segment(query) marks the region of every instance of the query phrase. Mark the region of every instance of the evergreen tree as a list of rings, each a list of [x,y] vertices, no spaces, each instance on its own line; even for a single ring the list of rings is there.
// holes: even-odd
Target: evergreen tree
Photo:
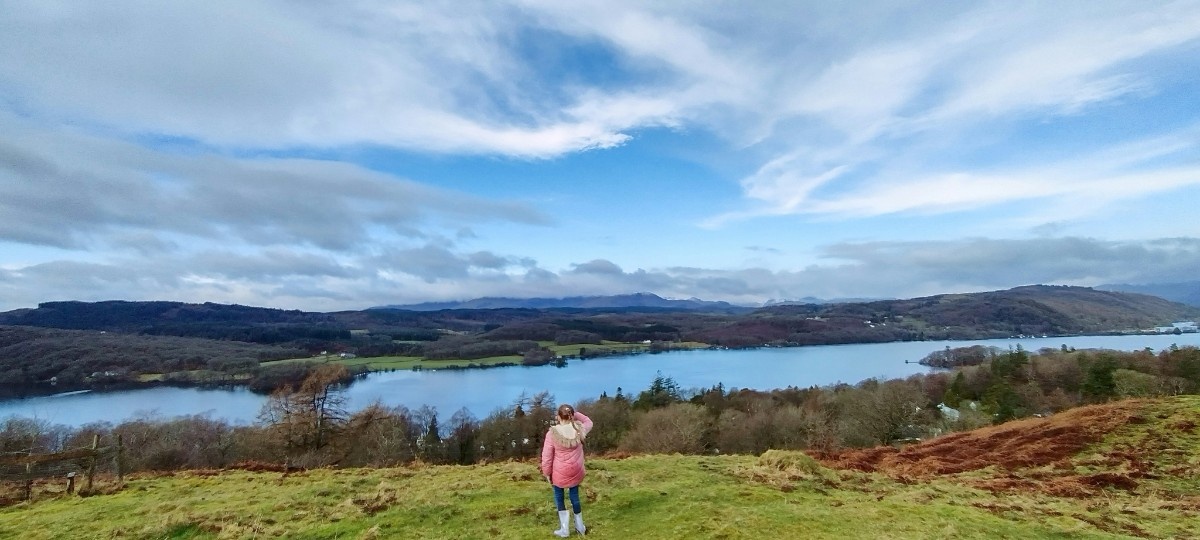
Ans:
[[[1083,395],[1095,401],[1103,401],[1116,396],[1116,385],[1113,374],[1117,367],[1115,359],[1108,355],[1101,355],[1088,367],[1082,389]]]
[[[958,371],[955,377],[943,397],[942,402],[947,406],[953,408],[958,408],[965,397],[965,377],[962,371]]]
[[[633,405],[634,409],[647,410],[664,407],[682,401],[681,391],[674,379],[668,376],[664,377],[660,371],[656,376],[649,388],[639,394]]]
[[[988,389],[984,397],[985,406],[993,415],[993,424],[999,424],[1023,415],[1023,404],[1021,398],[1006,380],[996,380]]]
[[[440,429],[436,412],[429,417],[427,426],[421,440],[421,451],[423,459],[429,462],[438,462],[442,460],[442,440],[440,434]]]

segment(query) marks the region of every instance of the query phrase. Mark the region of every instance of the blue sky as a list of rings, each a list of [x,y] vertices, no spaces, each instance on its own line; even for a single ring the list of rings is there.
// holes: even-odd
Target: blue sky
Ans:
[[[31,307],[42,301],[104,299],[207,301],[323,311],[484,296],[551,297],[642,292],[752,304],[799,297],[899,297],[998,289],[1033,283],[1087,285],[1195,280],[1200,255],[1200,2],[925,2],[916,7],[892,2],[564,2],[551,0],[430,2],[356,1],[332,3],[0,0],[0,309]]]

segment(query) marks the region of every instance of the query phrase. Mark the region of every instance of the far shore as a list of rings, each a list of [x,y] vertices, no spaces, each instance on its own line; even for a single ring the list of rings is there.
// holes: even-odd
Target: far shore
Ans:
[[[520,354],[472,359],[429,359],[411,356],[362,357],[334,354],[261,362],[260,368],[293,364],[316,364],[335,363],[345,365],[356,377],[370,373],[409,370],[422,371],[480,369],[519,366],[541,366],[573,360],[656,353],[674,350],[690,350],[712,348],[708,344],[693,342],[671,343],[656,349],[643,342],[635,343],[606,341],[600,344],[559,345],[549,342],[541,344],[556,355],[542,362],[527,363]],[[107,392],[163,387],[194,388],[234,388],[248,386],[251,376],[247,374],[230,374],[205,370],[166,373],[145,373],[137,375],[135,379],[112,378],[72,384],[47,382],[25,385],[0,385],[0,400],[46,397],[86,391]]]
[[[345,365],[355,377],[378,372],[407,371],[467,370],[522,366],[565,365],[569,361],[685,350],[716,349],[721,347],[699,342],[637,343],[605,341],[600,344],[557,345],[552,342],[542,342],[542,346],[550,350],[554,355],[540,362],[527,362],[520,354],[470,359],[430,359],[414,356],[358,357],[354,355],[329,354],[264,362],[260,362],[260,368],[289,365],[335,363]],[[0,400],[4,400],[44,397],[83,391],[107,392],[160,387],[201,388],[225,389],[250,386],[252,375],[243,373],[233,374],[204,370],[165,373],[145,373],[137,375],[135,379],[114,378],[71,384],[54,383],[45,381],[27,385],[0,385]],[[979,339],[1017,339],[1033,337],[1075,337],[1131,335],[1157,335],[1150,332],[1111,331],[1085,334],[1042,336],[1002,336]],[[751,348],[805,347],[799,344],[760,344]],[[265,394],[272,390],[250,389]]]

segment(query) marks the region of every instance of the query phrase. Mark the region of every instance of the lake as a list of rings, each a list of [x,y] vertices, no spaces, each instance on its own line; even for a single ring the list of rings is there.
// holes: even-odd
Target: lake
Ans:
[[[914,362],[934,351],[977,344],[1008,349],[1020,345],[1031,352],[1048,347],[1098,348],[1131,351],[1149,347],[1157,351],[1172,346],[1200,346],[1200,334],[1177,335],[1091,336],[960,341],[930,341],[729,350],[697,350],[568,361],[568,366],[508,367],[485,369],[372,373],[347,388],[350,409],[358,410],[377,400],[387,405],[403,405],[413,410],[423,405],[433,406],[444,420],[464,406],[481,420],[497,408],[507,408],[520,396],[548,390],[560,401],[570,402],[599,396],[603,391],[614,396],[619,386],[626,395],[635,395],[648,387],[658,372],[673,378],[683,389],[707,388],[721,382],[727,388],[769,389],[858,382],[870,378],[899,378],[931,370]],[[0,402],[0,418],[16,415],[72,426],[100,421],[119,422],[141,416],[173,417],[183,415],[205,414],[239,423],[253,423],[267,398],[244,389],[155,388],[108,392],[76,392]]]

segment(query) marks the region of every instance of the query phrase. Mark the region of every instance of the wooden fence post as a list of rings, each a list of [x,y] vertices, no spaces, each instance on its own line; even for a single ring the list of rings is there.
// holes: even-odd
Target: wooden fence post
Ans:
[[[31,461],[26,463],[26,474],[27,476],[24,487],[24,500],[27,501],[31,500],[32,496],[32,467],[33,463]]]
[[[116,453],[115,458],[116,472],[119,485],[123,484],[123,446],[122,435],[118,433],[116,444]]]
[[[93,488],[93,482],[97,458],[96,459],[99,440],[99,435],[95,434],[93,439],[91,459],[90,459],[87,473],[86,490],[90,493]]]
[[[74,493],[74,489],[76,473],[75,471],[72,471],[67,474],[68,483],[66,491],[69,495]]]

